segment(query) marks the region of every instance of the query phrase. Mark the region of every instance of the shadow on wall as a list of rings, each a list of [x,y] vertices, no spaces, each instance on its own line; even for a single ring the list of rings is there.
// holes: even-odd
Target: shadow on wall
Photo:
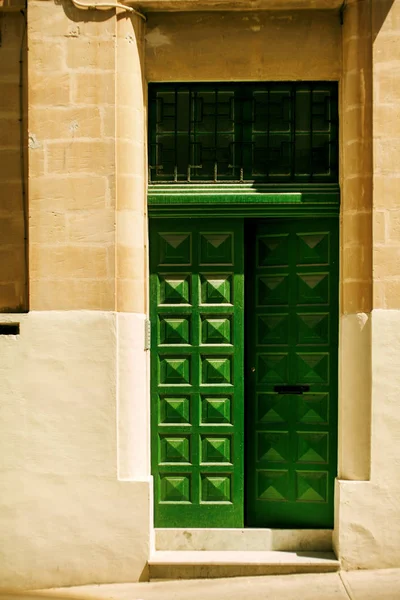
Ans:
[[[96,22],[101,23],[109,20],[115,13],[111,10],[89,10],[79,9],[73,5],[72,0],[54,0],[55,5],[62,7],[67,18],[71,21],[77,23],[82,22],[80,23]],[[93,4],[96,2],[86,2],[89,4]]]
[[[0,190],[0,313],[15,313],[27,311],[28,287],[27,269],[28,259],[27,235],[28,231],[27,190],[27,128],[26,124],[27,102],[27,67],[26,20],[24,11],[12,13],[0,13]]]
[[[372,38],[373,42],[374,42],[386,20],[393,5],[396,0],[372,0]]]

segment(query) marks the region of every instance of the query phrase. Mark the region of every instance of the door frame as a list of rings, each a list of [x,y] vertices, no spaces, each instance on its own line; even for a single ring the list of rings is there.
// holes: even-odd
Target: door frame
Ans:
[[[257,217],[268,218],[309,218],[314,216],[339,218],[340,208],[340,194],[338,185],[320,186],[313,185],[293,186],[285,190],[280,186],[263,185],[257,186],[245,184],[238,186],[227,185],[225,189],[220,184],[216,185],[185,186],[171,185],[163,186],[159,184],[149,187],[148,205],[149,211],[149,219],[172,218],[176,219],[205,218],[211,218],[208,209],[212,204],[212,218],[217,219],[223,217],[236,217],[244,220]],[[244,505],[244,522],[246,527],[246,509]],[[336,430],[336,436],[338,440],[339,435],[337,423]],[[245,486],[246,472],[245,468],[244,481]],[[339,404],[339,398],[337,398],[337,409]],[[340,262],[340,249],[338,258]]]

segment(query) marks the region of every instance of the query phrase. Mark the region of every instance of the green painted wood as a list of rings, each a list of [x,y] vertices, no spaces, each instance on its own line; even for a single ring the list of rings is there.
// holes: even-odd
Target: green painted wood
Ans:
[[[214,83],[173,83],[149,85],[149,182],[204,182],[245,181],[287,183],[338,182],[338,84],[334,82],[261,82],[253,83],[218,82]]]
[[[151,216],[163,217],[168,216],[175,218],[202,217],[205,209],[212,211],[212,217],[277,217],[281,216],[294,217],[300,217],[306,215],[318,215],[333,216],[338,214],[340,209],[340,198],[338,186],[334,185],[315,186],[305,185],[294,189],[289,186],[251,185],[243,183],[239,185],[211,185],[207,184],[197,185],[154,185],[149,187],[148,204],[148,209]]]
[[[243,221],[191,220],[184,221],[151,219],[150,224],[151,375],[152,471],[154,477],[155,527],[242,527],[244,515],[243,496],[244,431],[243,418],[243,354],[244,340],[243,311],[244,294],[243,279]]]
[[[306,206],[302,205],[256,205],[220,205],[216,204],[211,207],[206,207],[202,205],[190,206],[192,205],[178,206],[165,206],[149,207],[149,215],[153,218],[168,218],[181,219],[204,218],[205,211],[211,218],[238,218],[242,219],[251,217],[256,218],[286,217],[296,218],[311,217],[337,217],[339,213],[339,206],[313,205]]]
[[[338,219],[271,220],[250,224],[247,233],[246,309],[248,335],[247,348],[246,383],[247,525],[261,527],[294,528],[329,528],[333,526],[334,486],[337,464],[338,296]],[[275,392],[275,385],[308,385],[310,390],[300,395]]]

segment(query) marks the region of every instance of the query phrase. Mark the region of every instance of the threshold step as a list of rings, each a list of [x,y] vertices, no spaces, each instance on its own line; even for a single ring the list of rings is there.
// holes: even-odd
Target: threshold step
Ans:
[[[155,528],[155,550],[160,551],[270,551],[303,552],[307,551],[316,552],[332,552],[332,530],[290,529],[250,528]]]
[[[149,562],[149,580],[215,578],[266,575],[304,573],[321,573],[339,571],[340,563],[332,552],[309,552],[251,551],[155,551],[151,556]]]

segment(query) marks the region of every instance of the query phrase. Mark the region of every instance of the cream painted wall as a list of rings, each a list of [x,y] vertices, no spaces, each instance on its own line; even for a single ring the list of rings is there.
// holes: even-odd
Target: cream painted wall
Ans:
[[[371,449],[371,482],[359,482],[339,480],[336,487],[338,513],[335,527],[336,547],[344,569],[368,568],[383,568],[398,567],[400,563],[400,478],[400,403],[400,310],[374,309],[371,315],[372,331],[372,426]],[[353,356],[352,362],[356,370],[359,361],[363,358],[362,354]]]
[[[38,588],[92,583],[134,581],[146,575],[146,563],[149,553],[151,513],[151,485],[148,475],[147,431],[139,431],[132,418],[133,413],[145,405],[147,380],[143,316],[92,311],[42,311],[20,316],[20,336],[0,336],[1,409],[0,414],[0,483],[0,587]],[[129,444],[118,416],[131,425]],[[15,322],[15,315],[2,315],[2,321]],[[133,469],[129,465],[138,458]]]
[[[357,314],[345,314],[340,317],[339,363],[340,367],[339,374],[338,449],[338,478],[352,480],[368,480],[370,476],[371,414],[370,408],[371,386],[371,313],[359,313]]]

